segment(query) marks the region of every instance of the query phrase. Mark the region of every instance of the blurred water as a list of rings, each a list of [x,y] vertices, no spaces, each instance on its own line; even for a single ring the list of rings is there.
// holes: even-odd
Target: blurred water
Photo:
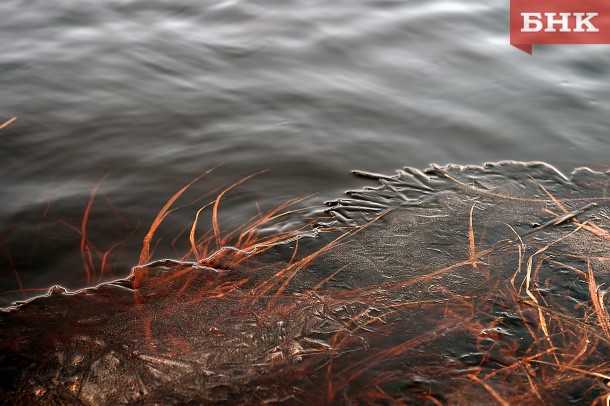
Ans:
[[[363,181],[351,178],[350,169],[390,172],[402,166],[426,167],[429,163],[479,163],[504,159],[547,161],[564,170],[583,165],[606,170],[610,144],[607,133],[610,121],[610,63],[607,46],[536,46],[532,57],[508,45],[508,1],[477,1],[466,3],[454,1],[305,1],[84,0],[80,1],[2,0],[0,10],[0,122],[16,115],[17,121],[0,131],[0,292],[4,301],[33,295],[56,282],[75,289],[86,284],[81,251],[82,220],[94,185],[107,175],[96,196],[86,228],[88,241],[103,254],[117,244],[108,257],[106,279],[125,275],[138,259],[140,242],[154,216],[172,194],[207,169],[221,165],[182,198],[185,205],[205,193],[263,169],[270,170],[241,185],[223,201],[220,209],[228,222],[257,213],[256,201],[265,209],[291,198],[317,192],[310,205],[332,198]],[[210,200],[211,196],[176,214],[163,230],[164,240],[157,246],[157,256],[177,256],[171,241],[190,224],[197,208]]]

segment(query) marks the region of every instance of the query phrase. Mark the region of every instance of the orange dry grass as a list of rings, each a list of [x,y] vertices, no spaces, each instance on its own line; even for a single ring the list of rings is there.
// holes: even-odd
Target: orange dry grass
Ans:
[[[191,186],[199,180],[214,170],[214,167],[190,182],[173,195],[159,212],[150,227],[143,241],[143,246],[140,255],[138,266],[141,266],[151,260],[150,243],[156,231],[167,215],[171,213],[170,209],[176,200]]]
[[[479,385],[498,404],[547,403],[552,392],[588,379],[591,393],[601,393],[593,400],[597,404],[609,404],[610,363],[606,361],[605,353],[610,346],[610,318],[604,300],[605,293],[596,280],[590,258],[582,257],[587,269],[582,269],[546,256],[550,249],[575,234],[589,232],[593,236],[605,238],[610,234],[591,220],[580,222],[574,218],[592,205],[571,212],[541,185],[553,205],[563,213],[549,221],[537,228],[535,233],[571,220],[575,226],[573,230],[560,233],[556,239],[540,247],[528,249],[524,240],[532,231],[477,251],[473,204],[468,221],[468,256],[451,265],[431,271],[414,279],[360,287],[350,291],[324,289],[327,283],[340,273],[349,270],[349,264],[339,268],[298,296],[305,306],[320,304],[323,313],[339,307],[354,309],[350,317],[342,319],[343,328],[324,343],[316,342],[317,348],[301,352],[307,355],[324,355],[327,360],[313,370],[324,370],[324,401],[331,403],[343,398],[348,401],[351,388],[359,388],[358,399],[363,402],[398,401],[385,388],[386,384],[418,374],[440,376],[454,373],[463,380],[460,388],[453,389],[458,396]],[[350,228],[313,253],[298,256],[299,238],[311,224],[262,238],[257,231],[301,209],[288,210],[303,199],[287,202],[264,214],[260,213],[236,229],[223,233],[218,220],[219,203],[225,194],[252,176],[248,176],[225,189],[197,211],[189,233],[190,250],[182,259],[194,257],[197,265],[218,266],[224,259],[236,264],[283,242],[295,242],[294,254],[288,264],[264,280],[256,280],[255,269],[249,276],[208,286],[184,304],[192,304],[204,300],[233,297],[246,308],[258,309],[262,314],[289,315],[295,306],[287,304],[286,290],[297,274],[307,268],[318,258],[352,236],[364,230],[389,212],[382,213],[367,225]],[[402,301],[394,299],[397,292],[459,269],[490,267],[481,260],[510,247],[516,247],[517,269],[499,270],[509,274],[490,281],[487,294],[476,291],[458,294],[443,286],[439,287],[439,297],[428,300]],[[425,360],[433,356],[430,345],[438,341],[441,345],[450,334],[459,334],[477,343],[481,358],[480,364],[452,372],[455,365],[427,365]],[[547,268],[551,264],[563,266],[589,285],[589,301],[575,306],[567,292],[544,292],[539,287],[551,285],[553,276]],[[524,325],[517,338],[505,333],[502,321],[492,303],[501,300]],[[170,211],[170,207],[186,189],[182,188],[162,209],[145,239],[139,269],[150,259],[149,246],[155,231]],[[193,281],[189,274],[193,268],[186,266],[171,275],[161,278],[162,283],[181,277],[187,280],[176,293],[177,301]],[[419,311],[426,315],[419,323],[433,323],[422,332],[410,334],[408,330],[422,325],[405,325],[405,315]],[[210,230],[198,239],[196,231],[201,212],[212,206],[212,224]],[[154,352],[150,318],[143,318],[144,333],[150,348]],[[442,404],[438,393],[422,392],[417,395],[419,400]],[[358,338],[367,342],[367,351],[354,351],[353,347]],[[396,359],[412,365],[411,369],[392,368]],[[494,345],[487,348],[484,339],[491,339]],[[387,337],[394,337],[394,344],[388,345]],[[225,248],[230,241],[234,247]]]
[[[80,224],[80,228],[61,220],[59,222],[67,226],[80,235],[80,249],[83,267],[85,272],[87,285],[101,282],[108,275],[108,264],[110,256],[116,248],[130,238],[137,229],[137,227],[126,236],[124,240],[116,242],[106,249],[101,249],[94,244],[87,235],[87,227],[97,195],[103,182],[108,178],[108,173],[94,185],[82,218]],[[104,195],[104,199],[109,208],[113,210],[117,216],[120,216],[119,212],[109,199]]]
[[[18,119],[16,117],[12,117],[12,118],[8,120],[2,124],[0,124],[0,130],[8,126]]]
[[[298,248],[298,239],[302,237],[304,230],[311,228],[311,223],[290,227],[285,231],[268,235],[258,232],[266,227],[281,225],[284,218],[299,211],[310,209],[306,208],[290,209],[310,197],[290,200],[265,213],[260,212],[233,230],[223,232],[219,220],[219,208],[222,198],[234,188],[255,176],[266,171],[262,171],[243,178],[220,191],[215,198],[198,209],[188,235],[190,249],[178,261],[172,261],[185,267],[152,282],[160,286],[178,278],[186,281],[177,291],[175,296],[176,302],[183,295],[196,275],[190,273],[198,267],[207,266],[222,269],[225,262],[235,265],[252,256],[261,254],[278,243],[296,242],[295,255]],[[142,313],[142,299],[137,289],[147,275],[149,266],[145,265],[152,259],[151,245],[155,234],[161,224],[173,210],[173,206],[183,193],[197,181],[212,171],[210,170],[182,188],[170,198],[157,215],[144,239],[139,262],[133,270],[133,277],[136,299],[136,307],[142,318],[144,334],[150,350],[155,354],[151,326],[152,320]],[[192,299],[183,304],[187,305],[210,299],[224,297],[249,281],[248,277],[238,281],[225,283],[201,290],[199,294],[191,295]],[[211,207],[211,227],[201,236],[197,238],[197,227],[202,212]],[[297,264],[302,268],[307,261],[301,261]]]
[[[502,248],[518,244],[518,265],[508,285],[504,284],[490,288],[489,296],[500,294],[511,302],[513,311],[529,322],[525,324],[527,334],[532,344],[529,348],[520,348],[518,341],[512,344],[497,337],[497,345],[504,346],[499,350],[516,362],[486,373],[479,367],[464,376],[480,385],[500,404],[523,403],[526,399],[523,395],[529,391],[536,396],[537,402],[546,403],[550,400],[546,394],[584,378],[594,378],[593,384],[602,392],[593,403],[608,404],[610,395],[607,385],[610,381],[610,364],[606,362],[605,349],[610,343],[610,319],[604,300],[605,291],[600,291],[588,258],[582,258],[587,264],[587,271],[574,269],[588,283],[590,299],[584,316],[579,316],[570,308],[562,304],[572,299],[566,294],[542,295],[538,289],[534,290],[531,286],[544,286],[549,283],[541,279],[542,269],[549,260],[546,256],[538,259],[552,246],[576,233],[587,231],[604,238],[609,233],[590,221],[582,223],[573,219],[578,214],[587,209],[590,205],[574,212],[568,212],[560,201],[543,188],[564,214],[546,223],[543,227],[551,227],[572,219],[576,228],[537,250],[524,261],[528,264],[523,268],[524,243],[519,235],[513,240],[495,245],[481,252],[475,252],[475,238],[473,226],[473,205],[469,220],[469,258],[412,280],[386,286],[371,286],[370,290],[395,291],[433,278],[461,267],[473,266],[479,258],[485,257]],[[342,369],[331,372],[331,363],[328,367],[328,402],[333,401],[353,381],[366,374],[371,365],[381,364],[397,357],[409,358],[408,353],[420,347],[422,352],[429,341],[455,330],[461,330],[467,334],[480,334],[483,327],[472,318],[462,316],[451,309],[466,306],[474,315],[488,312],[484,306],[475,307],[471,299],[478,299],[479,303],[486,300],[478,294],[472,297],[453,295],[453,303],[445,308],[444,322],[432,327],[423,335],[414,337],[395,346],[378,350],[368,349],[371,355]],[[379,398],[385,378],[389,382],[401,375],[394,372],[380,375],[376,371],[378,378],[368,386],[372,389],[363,395],[369,402]],[[497,377],[525,376],[518,387],[506,388],[503,382]],[[387,318],[394,312],[386,305],[387,311],[380,317]],[[432,395],[421,394],[421,398],[438,402]],[[439,310],[419,303],[431,312],[438,314]],[[523,280],[519,288],[515,287],[517,276]],[[371,305],[380,308],[384,304],[374,300]],[[530,310],[536,311],[537,317],[532,319]],[[376,323],[379,319],[370,319],[366,324]],[[593,324],[590,316],[594,316],[597,321]],[[333,348],[339,352],[340,344]],[[393,328],[386,325],[385,330]]]
[[[92,274],[95,269],[91,247],[86,236],[86,226],[95,199],[95,195],[98,190],[101,183],[105,180],[108,175],[105,175],[94,187],[92,192],[81,223],[81,228],[80,232],[81,236],[80,249],[84,268],[87,278],[87,284],[90,285],[91,283]],[[102,275],[108,253],[112,250],[108,250],[103,256],[102,263]]]

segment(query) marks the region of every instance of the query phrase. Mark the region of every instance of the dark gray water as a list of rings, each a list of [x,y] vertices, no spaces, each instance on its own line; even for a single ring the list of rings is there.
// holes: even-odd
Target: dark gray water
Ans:
[[[255,202],[268,209],[290,198],[318,193],[309,204],[318,204],[362,183],[348,173],[352,169],[388,172],[403,166],[425,167],[430,163],[479,163],[504,159],[546,161],[565,171],[581,165],[607,170],[610,145],[607,132],[610,122],[610,46],[535,46],[532,57],[508,45],[508,2],[406,1],[277,1],[101,0],[71,1],[3,0],[0,4],[0,123],[16,115],[17,120],[0,132],[0,291],[4,302],[37,294],[56,282],[74,289],[87,284],[82,262],[82,222],[94,185],[107,175],[95,197],[86,226],[87,247],[108,254],[104,276],[97,274],[90,282],[126,275],[137,262],[142,238],[155,215],[173,193],[206,170],[221,165],[183,196],[181,205],[263,169],[270,169],[236,188],[220,205],[226,227],[257,212]],[[215,197],[211,195],[176,213],[160,232],[157,257],[178,256],[188,233],[177,240],[175,252],[171,240],[191,224],[196,209]],[[94,256],[98,269],[103,258]]]

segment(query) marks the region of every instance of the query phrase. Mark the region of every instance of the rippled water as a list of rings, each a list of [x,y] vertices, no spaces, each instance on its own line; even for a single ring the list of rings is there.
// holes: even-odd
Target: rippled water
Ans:
[[[86,246],[103,254],[113,248],[107,259],[105,279],[126,275],[138,258],[140,244],[149,224],[168,198],[189,181],[212,167],[222,165],[192,188],[180,204],[192,203],[197,197],[263,169],[270,169],[236,188],[220,205],[226,226],[257,213],[255,202],[268,209],[290,198],[317,193],[310,205],[332,198],[363,181],[352,178],[348,170],[359,169],[388,172],[405,165],[423,167],[430,163],[478,163],[503,159],[547,161],[564,170],[583,165],[606,170],[610,145],[607,132],[610,121],[610,65],[607,46],[535,46],[532,57],[508,45],[508,2],[406,1],[223,1],[72,1],[2,0],[0,10],[0,122],[16,115],[17,121],[0,131],[0,228],[0,290],[4,301],[35,295],[55,282],[73,288],[84,286],[82,230],[86,230]],[[191,224],[196,209],[213,198],[209,196],[176,213],[162,231],[157,256],[177,256],[171,241]],[[92,191],[103,176],[86,224],[82,222]]]

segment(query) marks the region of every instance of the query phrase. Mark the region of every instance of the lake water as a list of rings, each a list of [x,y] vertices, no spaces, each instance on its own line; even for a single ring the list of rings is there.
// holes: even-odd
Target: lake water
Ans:
[[[54,283],[73,288],[126,275],[137,262],[142,239],[159,210],[176,191],[211,167],[216,169],[190,188],[159,231],[155,257],[177,257],[188,240],[188,231],[197,209],[244,176],[268,169],[227,193],[219,207],[225,230],[257,213],[292,198],[318,193],[305,204],[317,205],[364,183],[350,174],[352,168],[387,173],[404,166],[425,167],[430,163],[476,164],[497,160],[546,161],[565,171],[580,166],[608,170],[610,111],[610,45],[536,46],[531,57],[508,44],[509,15],[507,1],[334,1],[288,0],[278,1],[108,0],[82,1],[2,0],[0,10],[0,123],[16,116],[18,120],[0,131],[0,305],[42,293]],[[87,282],[82,257],[95,271]],[[209,228],[209,220],[202,219],[201,229]]]

